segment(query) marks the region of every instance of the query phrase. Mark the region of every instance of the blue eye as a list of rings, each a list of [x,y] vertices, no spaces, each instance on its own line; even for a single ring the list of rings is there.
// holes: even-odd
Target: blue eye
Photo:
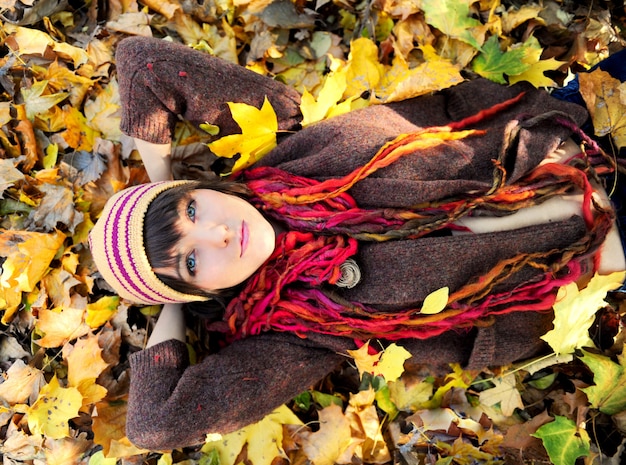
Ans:
[[[187,206],[186,210],[186,214],[191,221],[194,221],[195,219],[196,210],[195,205],[195,201],[191,200]]]
[[[191,254],[187,256],[186,261],[186,267],[190,275],[193,276],[195,275],[196,267],[196,263],[195,254],[192,252]]]

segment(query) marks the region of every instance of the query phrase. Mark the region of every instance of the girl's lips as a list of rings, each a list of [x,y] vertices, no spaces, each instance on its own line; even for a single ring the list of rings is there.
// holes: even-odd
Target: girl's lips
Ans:
[[[242,221],[240,240],[240,257],[243,256],[248,244],[249,236],[249,234],[248,227],[245,221]]]

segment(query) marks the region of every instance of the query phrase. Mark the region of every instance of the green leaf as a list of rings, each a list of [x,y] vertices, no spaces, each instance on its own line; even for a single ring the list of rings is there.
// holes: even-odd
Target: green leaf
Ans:
[[[586,388],[581,389],[587,394],[591,406],[609,415],[613,415],[626,410],[626,373],[624,369],[626,358],[623,354],[619,357],[619,364],[604,356],[583,351],[584,356],[580,358],[589,368],[594,374],[594,385]]]
[[[550,459],[554,465],[574,465],[578,457],[589,455],[590,449],[590,442],[588,434],[584,429],[578,428],[572,420],[562,416],[555,416],[555,420],[540,427],[533,436],[541,439]]]
[[[475,72],[484,77],[498,83],[503,84],[507,83],[503,75],[517,75],[522,73],[528,69],[530,65],[524,62],[525,52],[524,48],[518,48],[503,52],[500,49],[499,41],[497,36],[492,36],[485,42],[481,54],[477,56],[473,62],[473,68]]]
[[[422,7],[426,22],[436,28],[447,36],[458,39],[472,46],[477,49],[481,49],[481,44],[477,40],[472,33],[471,28],[483,25],[479,21],[470,17],[470,6],[475,0],[422,0]]]
[[[343,407],[343,402],[339,396],[335,395],[322,393],[318,391],[311,391],[312,399],[323,408],[325,408],[333,404],[338,406]]]

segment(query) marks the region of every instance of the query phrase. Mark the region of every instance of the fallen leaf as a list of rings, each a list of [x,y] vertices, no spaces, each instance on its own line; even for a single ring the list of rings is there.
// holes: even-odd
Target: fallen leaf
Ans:
[[[42,388],[36,401],[28,410],[27,414],[29,429],[35,434],[41,434],[53,439],[60,439],[69,435],[69,420],[76,417],[82,404],[82,397],[79,391],[73,387],[66,388],[60,387],[56,374],[47,385]]]
[[[545,424],[540,427],[533,436],[542,440],[545,448],[551,460],[554,465],[573,465],[577,458],[588,456],[590,451],[590,439],[585,429],[576,426],[574,422],[563,416],[555,416],[554,421]]]
[[[118,399],[103,401],[96,404],[96,413],[93,417],[93,423],[92,428],[94,435],[93,441],[102,447],[103,453],[105,458],[119,458],[135,456],[146,452],[146,450],[138,448],[130,443],[125,432],[127,405],[127,401],[124,397]]]
[[[29,402],[31,403],[35,401],[42,386],[45,386],[45,379],[42,371],[25,364],[21,359],[17,359],[3,375],[4,379],[0,386],[0,399],[10,405]]]
[[[36,341],[39,346],[44,347],[59,347],[71,340],[76,339],[88,333],[90,330],[89,326],[84,323],[83,318],[85,313],[84,309],[68,307],[57,310],[47,310],[43,309],[39,312],[39,316],[36,326],[37,330],[45,334],[44,336]]]
[[[428,315],[440,313],[443,309],[444,310],[448,302],[449,294],[449,287],[444,287],[432,292],[426,296],[423,303],[421,308],[420,313]]]
[[[572,283],[559,289],[556,301],[553,307],[555,315],[553,328],[541,338],[546,341],[557,355],[573,353],[575,349],[587,346],[594,346],[587,332],[592,324],[597,310],[606,304],[604,300],[608,291],[618,288],[624,281],[626,273],[622,272],[616,272],[609,275],[595,275],[589,282],[585,288],[579,291],[576,284]]]
[[[303,424],[287,406],[281,406],[261,420],[261,421],[245,427],[235,432],[222,436],[216,440],[209,438],[202,448],[203,452],[208,454],[213,450],[217,450],[221,465],[234,465],[244,445],[248,445],[248,458],[253,465],[271,465],[275,458],[280,457],[287,458],[282,446],[283,430],[283,424],[299,425]]]
[[[348,463],[351,458],[356,447],[360,441],[356,442],[352,437],[349,419],[345,417],[340,407],[336,405],[332,405],[319,411],[319,418],[320,426],[318,431],[304,435],[303,442],[303,450],[310,461],[315,465],[333,465],[337,463]],[[347,461],[341,461],[341,458],[348,459]]]
[[[594,385],[580,389],[587,394],[587,396],[592,407],[599,409],[601,412],[612,415],[620,412],[626,410],[626,373],[624,368],[626,361],[626,355],[623,354],[618,357],[619,364],[614,362],[609,358],[605,356],[588,352],[583,350],[583,355],[581,359],[589,368],[594,373]]]
[[[626,147],[626,115],[623,110],[626,100],[626,84],[614,78],[608,73],[598,68],[592,72],[579,74],[580,92],[584,99],[593,122],[595,134],[602,137],[610,134],[618,148]]]
[[[276,146],[276,133],[278,129],[277,116],[266,97],[260,110],[248,104],[228,102],[228,104],[233,118],[242,129],[242,133],[225,136],[209,144],[211,151],[221,157],[231,158],[237,154],[241,155],[232,169],[234,173],[249,166],[256,162]]]
[[[524,52],[523,48],[516,48],[503,52],[500,48],[500,44],[496,36],[491,36],[485,43],[481,52],[473,62],[473,70],[481,76],[501,84],[507,84],[504,75],[518,75],[528,70],[529,65],[523,62]]]
[[[472,29],[483,25],[477,20],[470,16],[470,5],[475,2],[472,0],[422,0],[421,6],[427,23],[433,26],[449,37],[455,38],[467,43],[478,50],[482,44],[476,38],[473,33]]]
[[[516,378],[514,374],[508,374],[502,377],[496,377],[490,381],[496,386],[480,392],[479,397],[481,403],[489,406],[493,406],[499,403],[502,413],[506,416],[512,416],[515,410],[525,408],[521,396],[516,386]]]

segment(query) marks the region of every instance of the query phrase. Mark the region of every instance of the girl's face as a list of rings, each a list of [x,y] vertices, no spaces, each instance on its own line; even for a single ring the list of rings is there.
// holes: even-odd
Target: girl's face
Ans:
[[[179,278],[202,290],[215,291],[232,287],[245,281],[267,260],[274,250],[275,244],[275,234],[272,226],[250,203],[236,196],[207,189],[198,189],[190,192],[177,207],[179,212],[179,219],[176,225],[181,234],[181,240],[171,250],[176,258],[176,266],[154,270],[155,272]]]

